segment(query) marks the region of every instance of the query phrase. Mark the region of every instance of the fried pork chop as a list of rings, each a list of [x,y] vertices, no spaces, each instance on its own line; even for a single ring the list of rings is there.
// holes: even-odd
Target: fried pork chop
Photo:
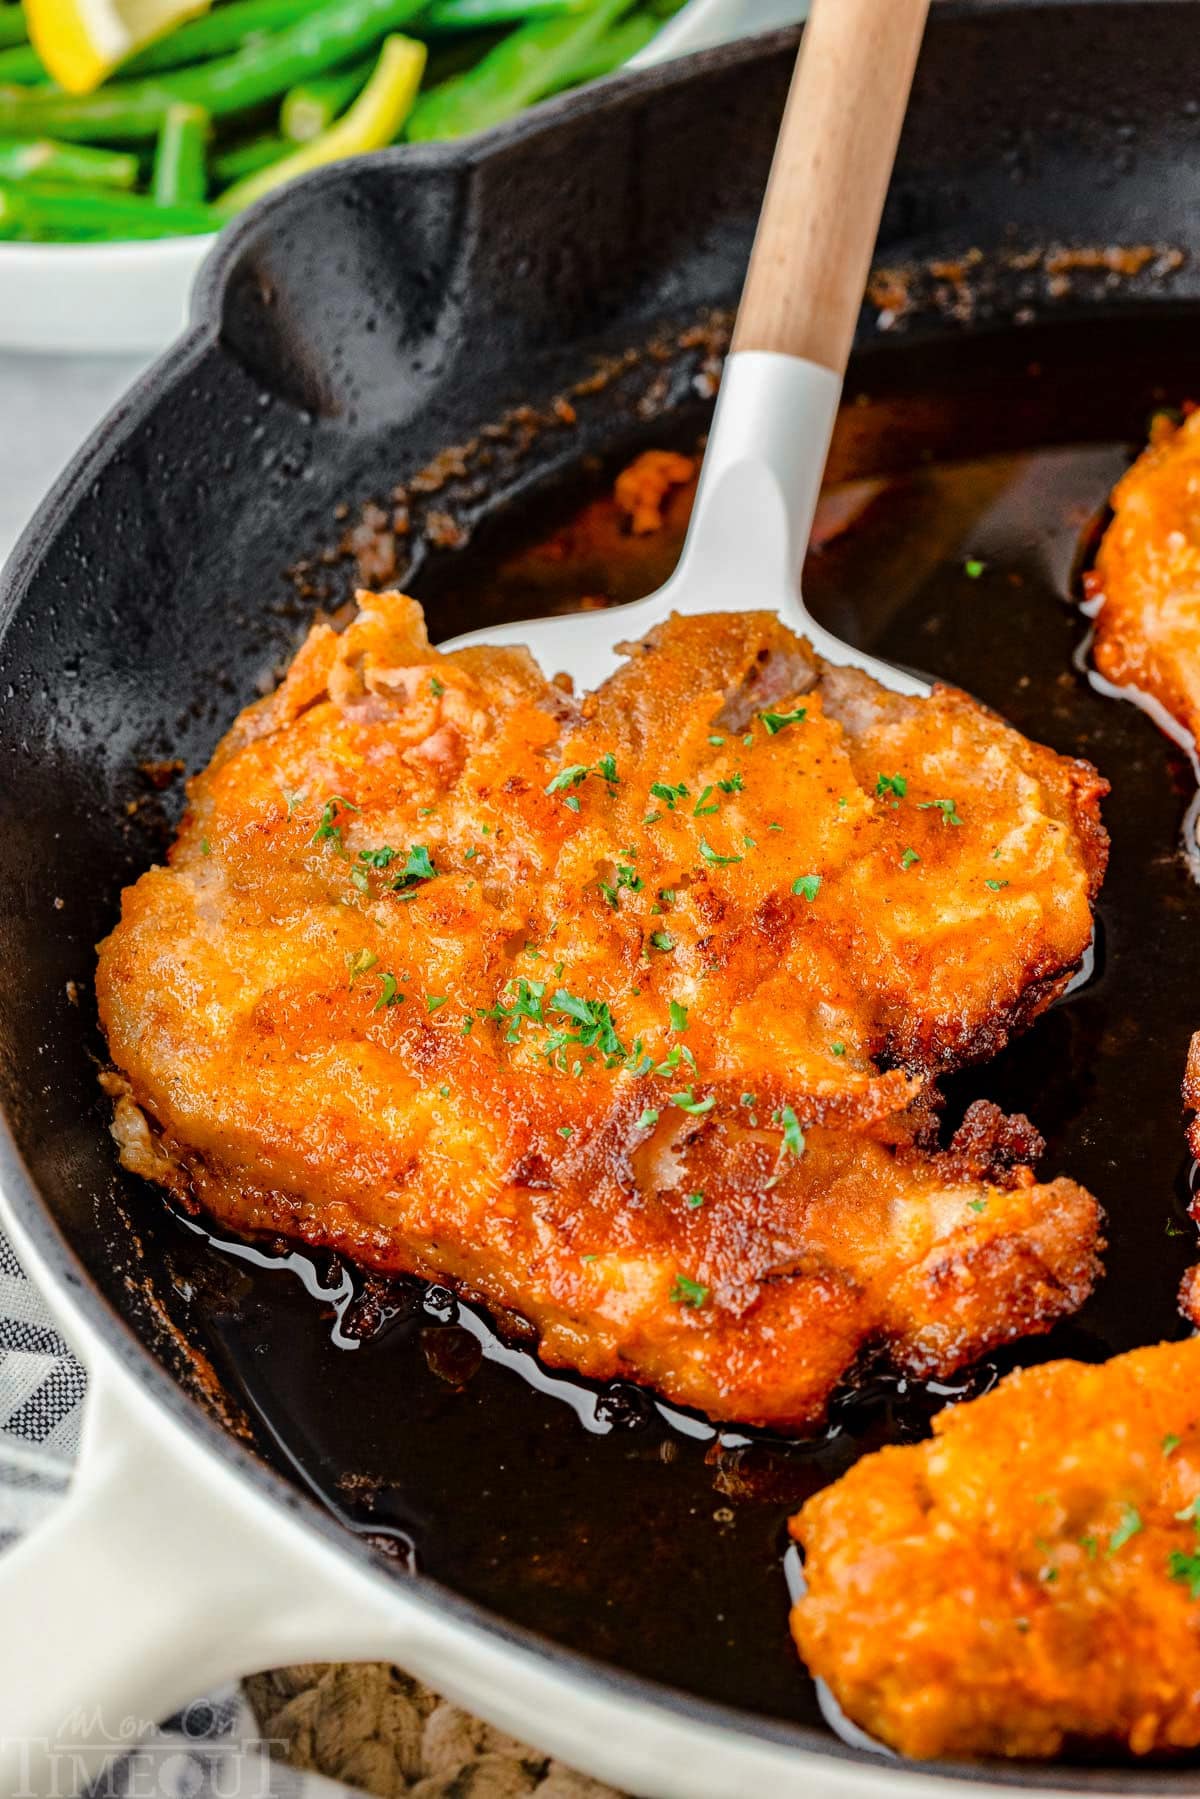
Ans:
[[[901,1369],[942,1374],[1077,1307],[1097,1276],[1098,1206],[1071,1181],[1035,1182],[1033,1131],[985,1107],[938,1153],[930,1076],[995,1048],[1062,990],[1085,949],[1105,854],[1096,771],[1032,744],[955,690],[913,702],[820,662],[770,614],[670,619],[599,692],[578,701],[518,650],[432,651],[416,604],[398,595],[366,595],[345,633],[316,627],[277,693],[243,713],[189,791],[190,806],[169,861],[125,892],[121,921],[101,948],[97,990],[119,1090],[116,1129],[126,1163],[232,1226],[336,1246],[365,1266],[447,1279],[535,1328],[544,1358],[600,1378],[623,1374],[715,1416],[797,1428],[820,1421],[832,1389],[865,1350],[880,1349]]]
[[[1200,742],[1200,412],[1193,412],[1177,427],[1165,413],[1155,417],[1149,446],[1113,490],[1113,516],[1086,582],[1090,598],[1100,600],[1093,656],[1100,671],[1117,685],[1130,685],[1153,697]]]
[[[848,1716],[877,1738],[909,1756],[1052,1756],[1072,1741],[1116,1742],[1139,1754],[1200,1745],[1200,1340],[1136,1350],[1099,1366],[1060,1361],[1010,1375],[991,1395],[940,1413],[931,1441],[872,1453],[805,1505],[791,1527],[804,1549],[807,1592],[792,1612],[795,1640],[812,1673],[826,1680]]]

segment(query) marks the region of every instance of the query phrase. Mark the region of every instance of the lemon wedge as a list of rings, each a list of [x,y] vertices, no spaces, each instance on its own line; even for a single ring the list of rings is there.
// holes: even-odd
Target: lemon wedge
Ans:
[[[184,20],[208,11],[212,0],[25,0],[26,23],[31,41],[50,76],[68,93],[85,94],[97,88],[125,59],[146,44],[167,33]]]

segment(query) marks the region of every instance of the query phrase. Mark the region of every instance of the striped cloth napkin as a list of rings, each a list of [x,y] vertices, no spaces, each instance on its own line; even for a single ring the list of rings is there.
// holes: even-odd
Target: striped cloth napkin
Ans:
[[[56,1329],[38,1291],[25,1276],[5,1236],[0,1231],[0,1554],[48,1514],[67,1487],[77,1451],[87,1374]],[[360,1799],[357,1791],[296,1770],[267,1755],[255,1717],[239,1688],[233,1687],[195,1702],[131,1753],[121,1755],[91,1787],[89,1799],[130,1799],[153,1792],[157,1799]]]

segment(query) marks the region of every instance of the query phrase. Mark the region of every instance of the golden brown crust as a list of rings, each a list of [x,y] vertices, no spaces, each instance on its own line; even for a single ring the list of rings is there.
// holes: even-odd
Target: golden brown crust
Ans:
[[[189,790],[191,807],[169,861],[125,892],[121,922],[101,950],[97,995],[114,1059],[198,1201],[228,1223],[335,1245],[368,1266],[453,1279],[538,1327],[545,1357],[599,1377],[624,1373],[715,1415],[793,1427],[818,1422],[834,1385],[864,1351],[880,1348],[901,1368],[941,1373],[1080,1304],[1097,1273],[1099,1208],[1068,1180],[1037,1186],[1024,1129],[978,1113],[948,1157],[932,1152],[930,1074],[993,1047],[1065,985],[1085,948],[1105,851],[1096,772],[1030,743],[955,691],[914,703],[822,665],[770,614],[669,620],[601,691],[578,702],[544,680],[525,652],[475,649],[443,657],[429,647],[418,607],[398,595],[366,596],[347,631],[314,630],[278,692],[244,712]]]
[[[1194,411],[1177,427],[1161,413],[1154,421],[1150,444],[1113,490],[1113,516],[1087,581],[1089,596],[1099,601],[1094,652],[1097,668],[1115,684],[1133,686],[1157,700],[1195,738],[1200,739],[1200,413]]]
[[[848,1716],[881,1741],[915,1758],[989,1755],[1050,1756],[1074,1741],[1118,1743],[1140,1754],[1200,1745],[1200,1344],[1197,1340],[1135,1351],[1097,1367],[1061,1361],[1011,1375],[985,1398],[940,1413],[932,1441],[867,1455],[844,1478],[809,1501],[791,1525],[804,1550],[807,1593],[792,1611],[793,1634],[810,1671],[827,1681]]]

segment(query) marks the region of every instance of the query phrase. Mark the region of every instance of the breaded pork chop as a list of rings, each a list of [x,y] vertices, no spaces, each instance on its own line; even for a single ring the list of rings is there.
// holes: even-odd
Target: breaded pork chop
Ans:
[[[1117,485],[1112,494],[1113,516],[1086,582],[1090,597],[1100,600],[1093,657],[1100,671],[1117,685],[1132,685],[1156,699],[1200,742],[1200,412],[1193,412],[1177,427],[1165,413],[1155,417],[1149,445]]]
[[[316,628],[277,693],[243,713],[198,779],[171,859],[125,892],[121,922],[101,949],[97,995],[121,1089],[117,1126],[126,1162],[232,1225],[337,1246],[368,1267],[447,1278],[535,1326],[545,1357],[595,1376],[627,1375],[717,1416],[798,1427],[820,1420],[832,1388],[863,1351],[879,1346],[901,1368],[941,1373],[1080,1304],[1097,1273],[1099,1208],[1069,1181],[1035,1184],[1032,1133],[987,1111],[970,1120],[948,1156],[935,1153],[927,1076],[995,1047],[1061,990],[1085,948],[1105,851],[1096,771],[1031,744],[955,691],[915,703],[821,664],[769,614],[670,620],[599,693],[578,701],[516,650],[431,651],[417,605],[397,595],[366,596],[345,633]]]
[[[805,1505],[791,1527],[804,1549],[807,1592],[792,1611],[795,1640],[812,1673],[826,1680],[848,1716],[880,1740],[910,1756],[1050,1756],[1074,1741],[1116,1742],[1139,1754],[1200,1745],[1200,1340],[1140,1349],[1098,1366],[1060,1361],[1010,1375],[991,1395],[940,1413],[931,1441],[872,1453]]]

